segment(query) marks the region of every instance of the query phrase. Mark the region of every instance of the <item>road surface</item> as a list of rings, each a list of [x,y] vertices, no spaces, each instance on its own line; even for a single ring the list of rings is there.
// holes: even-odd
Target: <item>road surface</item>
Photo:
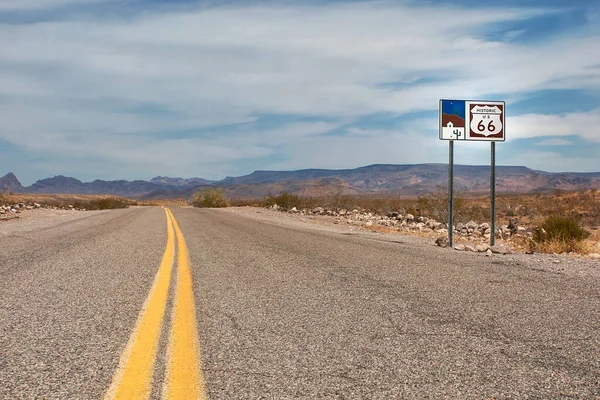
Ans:
[[[491,258],[409,243],[400,236],[393,239],[256,220],[221,210],[149,207],[93,213],[80,219],[0,236],[0,399],[103,399],[124,398],[180,399],[191,398],[230,399],[600,399],[600,281],[594,277],[554,273],[514,264],[499,256]]]

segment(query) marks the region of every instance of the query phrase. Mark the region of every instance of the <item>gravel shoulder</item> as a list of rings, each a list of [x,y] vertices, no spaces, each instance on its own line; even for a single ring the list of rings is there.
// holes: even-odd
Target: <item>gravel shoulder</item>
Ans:
[[[0,221],[0,237],[18,235],[25,232],[31,232],[49,228],[61,224],[86,218],[95,215],[103,214],[111,210],[92,211],[58,210],[47,208],[39,208],[41,209],[28,210],[18,214],[18,218],[14,218],[7,220]]]
[[[500,262],[507,265],[539,271],[600,279],[600,260],[577,255],[524,254],[518,253],[488,256],[484,253],[460,252],[448,248],[442,249],[436,246],[434,242],[439,235],[429,233],[427,237],[388,230],[368,228],[344,224],[336,224],[334,218],[328,216],[292,214],[263,208],[251,207],[232,207],[221,209],[214,209],[219,212],[234,214],[241,217],[282,226],[300,229],[307,229],[365,237],[380,241],[406,243],[429,252],[436,252],[441,251],[449,257],[468,260],[478,259],[482,262]]]

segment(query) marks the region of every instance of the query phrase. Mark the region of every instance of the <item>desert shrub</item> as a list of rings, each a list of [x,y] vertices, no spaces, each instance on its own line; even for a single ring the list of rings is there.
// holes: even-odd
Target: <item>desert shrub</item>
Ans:
[[[303,207],[303,200],[298,196],[285,191],[276,196],[270,194],[262,201],[262,206],[269,207],[275,205],[284,209],[288,210],[294,207],[299,208]]]
[[[529,239],[529,250],[541,253],[555,254],[568,253],[587,254],[591,252],[592,248],[589,243],[585,241],[553,239],[539,243]]]
[[[583,241],[590,236],[589,232],[582,228],[576,219],[558,215],[554,215],[546,218],[540,226],[534,229],[530,248],[536,251],[548,253],[565,253],[572,252],[583,253],[587,252],[586,247]]]
[[[261,200],[259,199],[236,198],[230,198],[229,201],[230,206],[237,207],[253,206],[257,207],[261,206]]]
[[[448,223],[449,214],[448,193],[443,187],[436,192],[420,196],[414,201],[410,202],[406,207],[406,212],[418,216],[425,216],[436,220],[443,223]],[[476,201],[469,201],[461,192],[455,192],[453,199],[453,214],[454,222],[467,222],[471,220],[480,221],[489,219],[489,207],[482,206]]]
[[[228,207],[229,203],[222,189],[207,189],[202,192],[196,194],[192,203],[193,207],[208,208],[217,208]]]
[[[121,198],[113,197],[109,197],[107,198],[102,198],[89,200],[73,201],[69,203],[76,209],[97,210],[116,209],[120,209],[127,208],[131,205],[137,205],[136,201]],[[61,207],[67,207],[67,203],[63,202],[61,203],[52,204]]]
[[[316,204],[338,210],[342,209],[351,210],[355,208],[359,207],[357,200],[353,196],[345,195],[340,194],[342,193],[337,193],[337,194],[325,197],[321,202],[319,199],[314,199],[318,201],[314,204]]]
[[[126,200],[117,198],[106,198],[102,199],[92,200],[86,203],[85,208],[89,210],[117,209],[128,208],[130,204],[130,202]]]
[[[590,236],[590,233],[583,229],[575,219],[561,216],[548,216],[539,228],[538,226],[534,231],[534,235],[533,239],[537,242],[551,241],[555,239],[562,240],[573,240],[580,241],[585,239]]]

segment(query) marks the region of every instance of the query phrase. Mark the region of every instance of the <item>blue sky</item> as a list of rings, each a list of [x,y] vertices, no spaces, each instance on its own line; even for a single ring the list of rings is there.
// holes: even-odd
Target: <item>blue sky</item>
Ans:
[[[500,2],[464,1],[310,1],[0,0],[0,175],[12,171],[27,185],[41,178],[61,174],[83,179],[147,179],[157,175],[219,179],[260,169],[351,168],[377,163],[447,163],[447,143],[438,139],[438,102],[440,98],[505,100],[507,105],[506,142],[497,145],[497,162],[502,165],[522,165],[550,171],[600,171],[600,0],[512,0]],[[488,164],[489,144],[460,142],[454,147],[457,164]]]

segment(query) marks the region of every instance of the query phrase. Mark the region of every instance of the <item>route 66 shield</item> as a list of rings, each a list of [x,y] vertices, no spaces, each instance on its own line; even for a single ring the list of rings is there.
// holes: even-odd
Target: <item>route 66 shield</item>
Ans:
[[[504,128],[504,102],[489,102],[467,102],[467,120],[469,124],[467,135],[467,140],[498,141],[505,141]]]

